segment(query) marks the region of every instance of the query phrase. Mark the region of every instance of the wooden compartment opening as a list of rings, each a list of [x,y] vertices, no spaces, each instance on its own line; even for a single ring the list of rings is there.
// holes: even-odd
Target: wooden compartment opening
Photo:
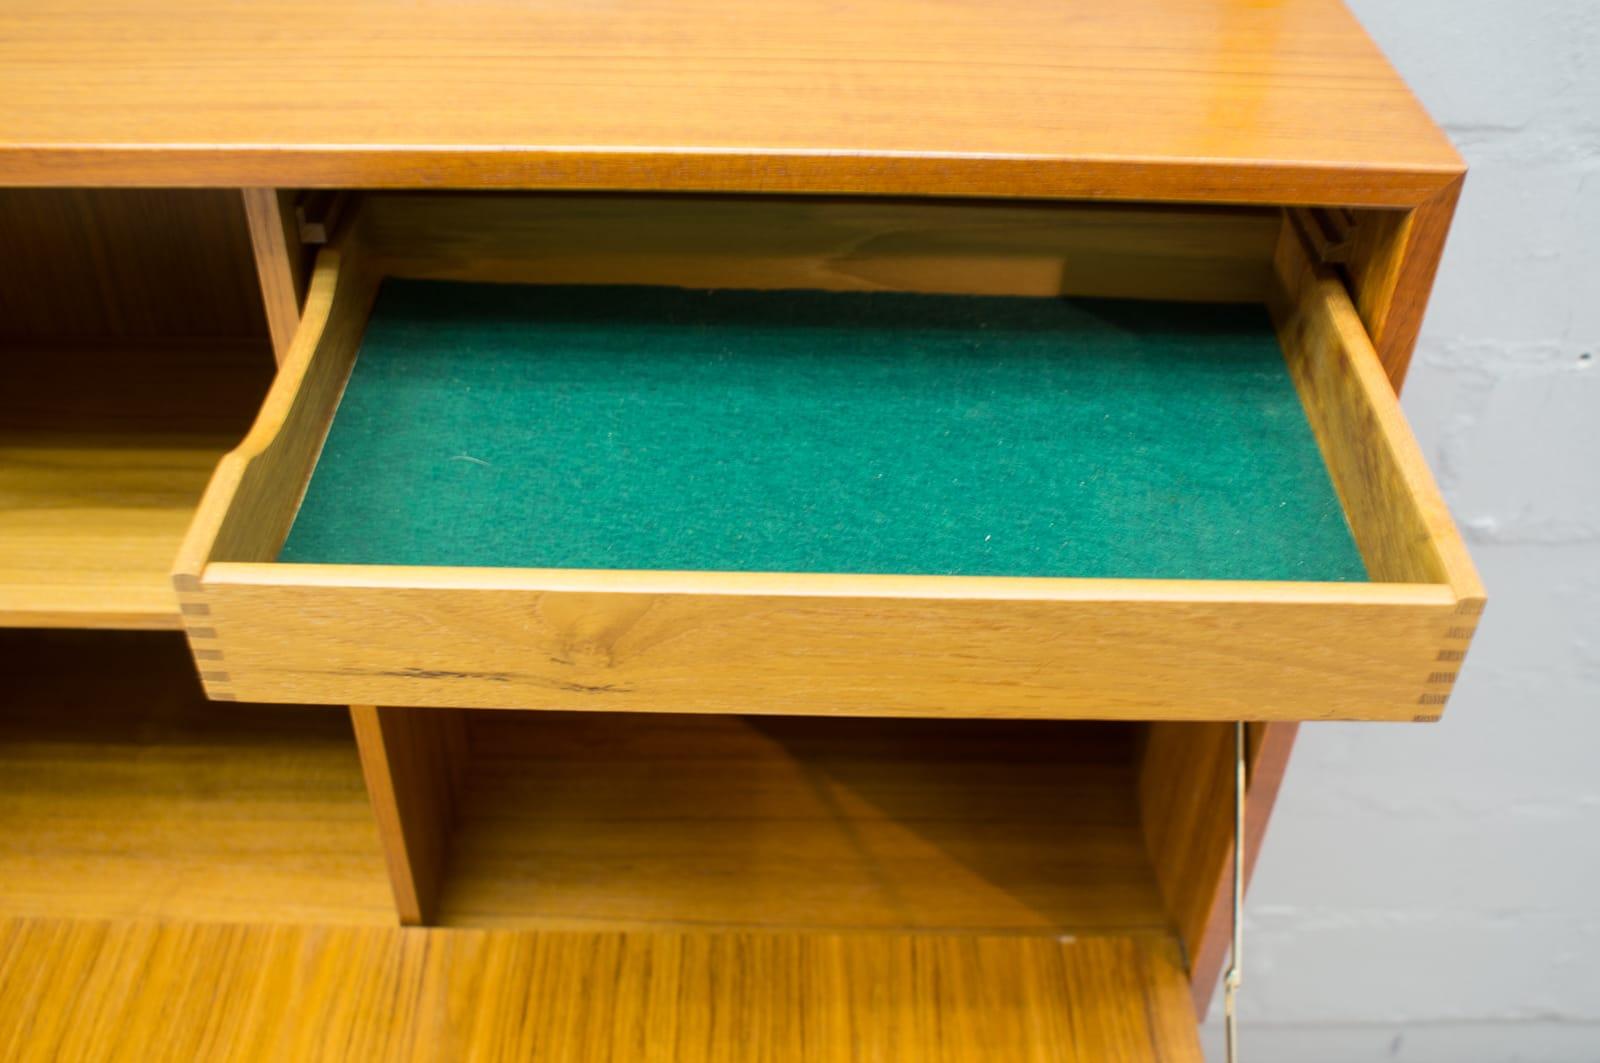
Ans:
[[[962,938],[1131,940],[1167,956],[1187,975],[1195,1009],[1205,1010],[1220,963],[1232,803],[1232,727],[1224,724],[882,719],[660,714],[529,713],[356,707],[357,733],[403,923],[541,930],[817,934],[887,933]],[[1250,742],[1251,832],[1263,830],[1295,728],[1257,726]]]
[[[447,868],[440,887],[436,921],[446,925],[612,926],[833,931],[883,930],[975,934],[1168,934],[1170,925],[1143,840],[1136,791],[1141,725],[1062,722],[893,720],[655,714],[507,713],[464,711],[466,762],[461,765]]]
[[[1211,750],[1180,724],[1157,753],[1149,724],[1063,721],[897,720],[658,714],[507,713],[459,710],[435,713],[452,735],[427,742],[418,755],[444,774],[437,810],[444,839],[434,852],[435,922],[458,927],[867,931],[1062,936],[1088,934],[1174,937],[1154,817],[1206,769]],[[181,645],[171,633],[0,631],[0,659],[7,695],[0,717],[0,817],[7,826],[0,858],[0,915],[385,922],[394,918],[354,740],[345,716],[296,706],[216,705],[203,699]],[[431,710],[381,710],[415,720]]]
[[[1226,852],[1211,828],[1227,821],[1227,795],[1214,787],[1232,762],[1207,725],[1061,721],[913,720],[761,716],[356,708],[357,727],[403,921],[447,927],[542,933],[689,935],[696,941],[794,942],[801,950],[848,946],[884,960],[902,949],[925,950],[929,977],[963,979],[971,956],[986,955],[1002,985],[1058,947],[1095,967],[1119,1000],[1184,1032],[1209,999],[1211,972],[1194,968],[1218,928],[1209,910]],[[1046,958],[1067,997],[1092,1010],[1093,993]],[[1010,1002],[1003,987],[990,1006],[1029,1012],[1037,1003]],[[856,968],[845,980],[859,993],[874,976]]]
[[[0,189],[0,244],[8,251],[0,272],[0,627],[54,627],[176,629],[182,626],[169,569],[217,461],[242,438],[271,382],[272,366],[250,263],[250,247],[237,194],[224,191]]]
[[[395,912],[347,714],[295,706],[227,706],[205,700],[179,634],[167,632],[0,630],[0,919],[127,920],[392,925]]]

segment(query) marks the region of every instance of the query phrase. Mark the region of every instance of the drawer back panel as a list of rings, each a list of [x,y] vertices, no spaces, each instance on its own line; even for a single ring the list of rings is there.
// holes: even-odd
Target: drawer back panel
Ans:
[[[528,283],[668,285],[695,288],[870,290],[1029,296],[1073,295],[1234,302],[1263,302],[1269,293],[1273,250],[1284,221],[1278,209],[1205,209],[1109,205],[676,196],[375,194],[362,198],[358,236],[389,274],[417,278]]]

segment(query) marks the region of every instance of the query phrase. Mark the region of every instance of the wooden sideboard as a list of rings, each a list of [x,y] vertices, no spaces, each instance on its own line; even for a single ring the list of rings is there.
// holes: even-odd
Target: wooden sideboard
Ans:
[[[0,1056],[106,1058],[158,1039],[191,1058],[1192,1059],[1229,939],[1234,721],[1250,721],[1245,865],[1253,865],[1300,720],[1439,720],[1485,597],[1397,402],[1464,174],[1461,160],[1338,0],[1098,0],[1077,4],[715,2],[253,4],[160,0],[120,6],[0,4],[0,627],[0,938]],[[1354,582],[883,571],[699,571],[506,565],[290,563],[279,559],[348,388],[384,281],[1081,299],[1138,331],[1141,305],[1258,304],[1368,580]]]

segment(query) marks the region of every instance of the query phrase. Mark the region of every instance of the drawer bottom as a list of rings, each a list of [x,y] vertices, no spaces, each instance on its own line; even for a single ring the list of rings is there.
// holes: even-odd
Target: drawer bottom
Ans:
[[[1244,580],[1365,581],[1366,572],[1264,307],[883,293],[700,291],[666,288],[523,286],[385,280],[301,507],[278,559],[282,563],[673,571]]]

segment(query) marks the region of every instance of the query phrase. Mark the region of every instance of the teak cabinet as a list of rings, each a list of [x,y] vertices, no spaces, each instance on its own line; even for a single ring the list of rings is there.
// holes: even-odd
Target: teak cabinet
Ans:
[[[1246,866],[1253,862],[1300,720],[1439,720],[1484,606],[1484,592],[1397,402],[1464,171],[1459,159],[1337,0],[987,5],[626,3],[622,7],[347,4],[319,13],[164,1],[121,15],[71,3],[0,14],[0,374],[0,622],[8,698],[0,725],[0,1011],[20,1052],[84,1052],[124,1028],[218,1055],[537,1055],[542,1058],[1189,1059],[1226,950],[1235,721],[1250,721]],[[897,357],[926,358],[931,434],[986,430],[1025,510],[1106,445],[1137,476],[1141,519],[1104,537],[1216,535],[1216,550],[1169,573],[865,561],[793,567],[562,563],[586,497],[638,498],[662,449],[639,451],[645,480],[605,484],[558,468],[588,415],[616,440],[582,454],[678,447],[718,409],[802,411],[780,439],[845,448],[806,467],[842,541],[874,542],[851,524],[875,454],[958,479],[913,430],[881,450],[832,410],[858,363],[892,388]],[[408,428],[471,388],[490,396],[528,387],[526,468],[501,490],[576,494],[516,563],[459,563],[452,543],[421,542],[399,562],[283,557],[298,519],[385,544],[421,505],[446,528],[474,529],[490,462],[466,451],[434,481],[410,484],[394,459]],[[1110,368],[1060,433],[1026,386],[1055,330]],[[1347,579],[1292,527],[1259,540],[1260,509],[1189,506],[1207,494],[1270,492],[1282,481],[1333,515],[1307,524],[1366,574]],[[617,374],[680,341],[716,363],[695,403]],[[726,444],[713,458],[659,463],[689,514],[727,513]],[[568,320],[551,300],[439,285],[579,286],[607,310]],[[482,333],[509,344],[515,367],[589,343],[551,369],[490,373]],[[1209,462],[1203,475],[1155,457],[1162,433],[1188,432]],[[431,343],[456,359],[435,379],[406,379],[407,351]],[[372,393],[380,347],[411,406]],[[614,321],[635,329],[611,369],[593,369]],[[200,984],[229,1023],[208,1026],[182,987]],[[658,311],[661,288],[731,294]],[[1115,501],[1128,474],[1066,486]],[[1213,576],[1204,558],[1226,555],[1259,576]],[[137,982],[108,1006],[80,986]],[[794,358],[834,375],[812,396]],[[1206,391],[1172,392],[1178,357]],[[1017,299],[1074,301],[1048,320]],[[361,399],[379,420],[341,426]],[[951,496],[989,499],[984,475]]]

